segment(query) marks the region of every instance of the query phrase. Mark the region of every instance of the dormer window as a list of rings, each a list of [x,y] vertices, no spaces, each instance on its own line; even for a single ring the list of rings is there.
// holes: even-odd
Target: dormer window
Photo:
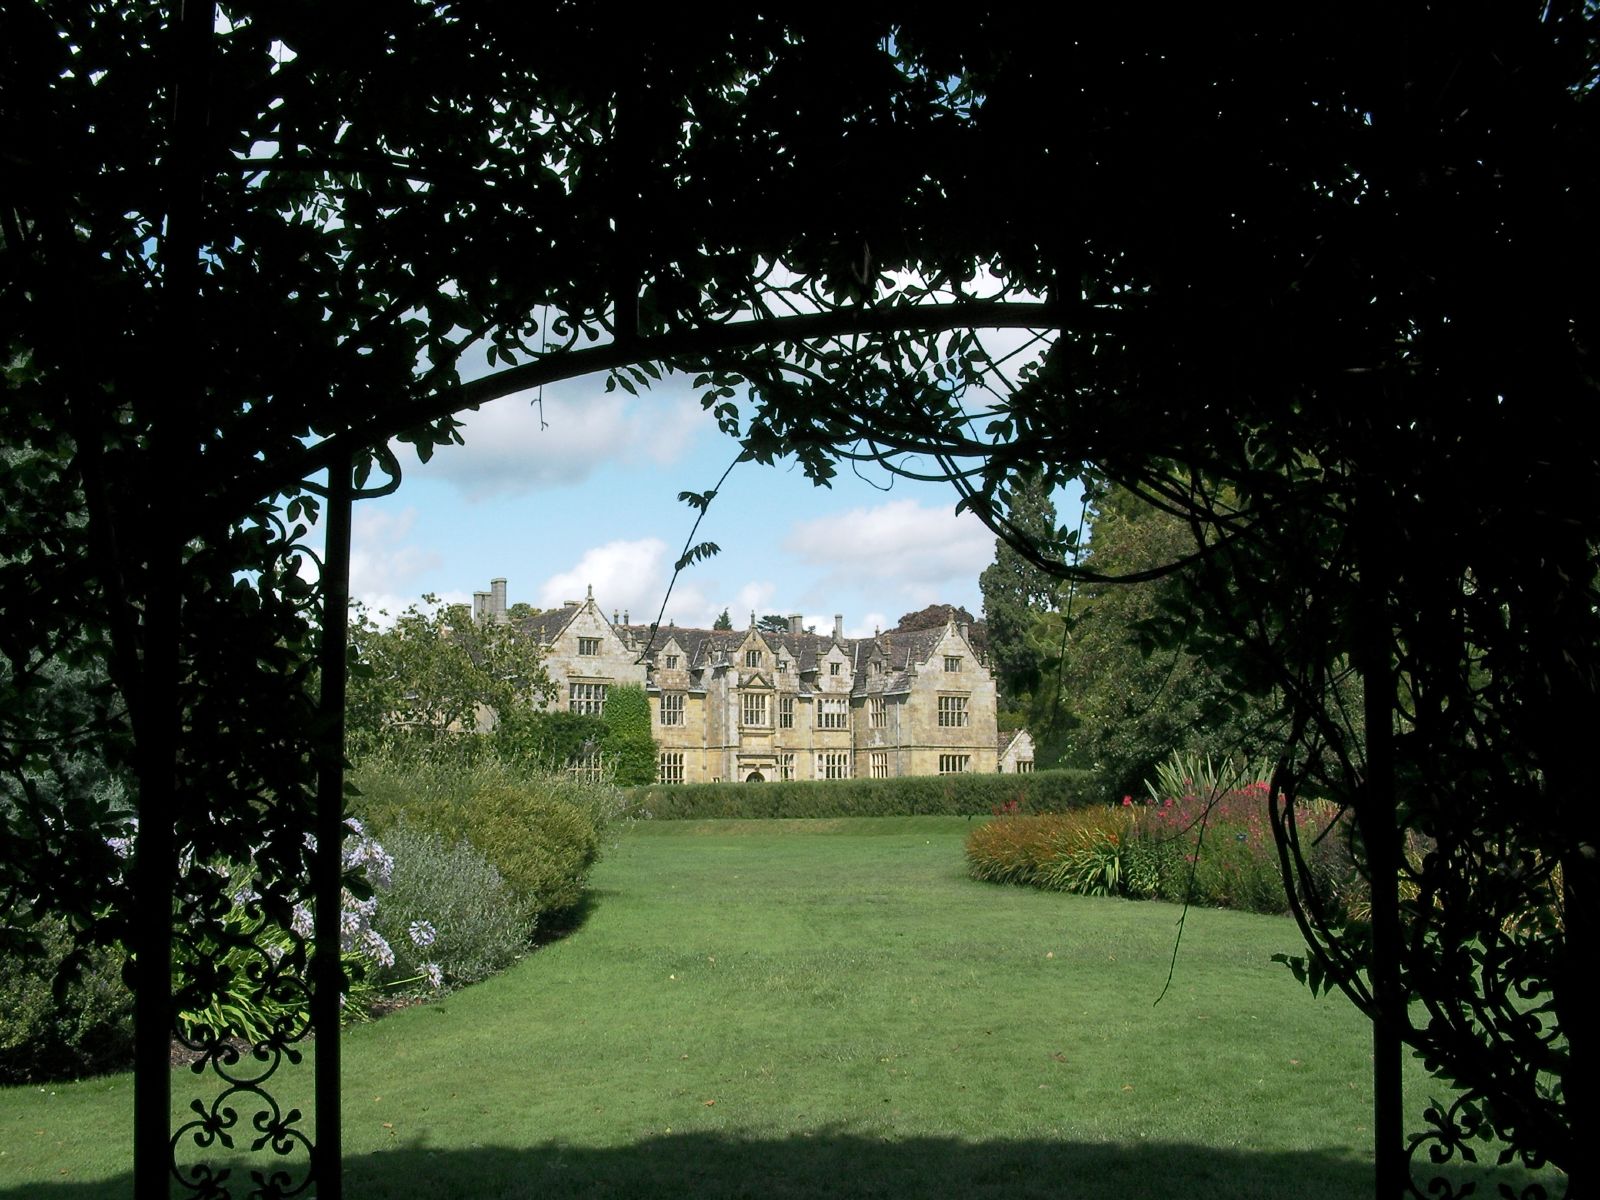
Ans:
[[[758,669],[761,665],[761,651],[758,649],[750,649],[745,651],[745,667],[752,669]]]
[[[788,669],[788,661],[780,658],[776,663],[776,670],[780,673],[786,673]]]
[[[829,672],[830,676],[837,676],[841,674],[841,670],[842,664],[836,660],[829,663]]]
[[[962,656],[956,656],[946,655],[944,658],[944,671],[950,673],[956,673],[962,671]]]
[[[670,670],[678,668],[679,662],[679,656],[674,654],[669,654],[665,656],[665,668]]]
[[[578,655],[583,656],[598,656],[601,652],[602,639],[595,637],[579,637],[578,642]]]

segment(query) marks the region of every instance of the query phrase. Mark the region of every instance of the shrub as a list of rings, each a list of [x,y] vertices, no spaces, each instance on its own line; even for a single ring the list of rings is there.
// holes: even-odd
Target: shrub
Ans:
[[[310,1021],[306,973],[316,954],[314,915],[307,902],[294,903],[285,926],[272,919],[256,891],[252,867],[214,864],[197,872],[210,888],[222,880],[217,917],[191,926],[191,936],[175,945],[174,982],[180,1029],[187,1040],[203,1045],[217,1038],[238,1038],[253,1044],[295,1039]],[[341,963],[345,981],[341,994],[341,1021],[365,1020],[380,995],[378,978],[396,964],[395,949],[377,925],[381,899],[390,888],[394,857],[354,819],[347,818],[341,861],[348,885],[342,889],[339,918]],[[435,965],[421,975],[434,988],[443,980]]]
[[[527,710],[520,707],[501,714],[477,758],[493,760],[523,776],[562,771],[575,756],[596,752],[609,732],[608,723],[597,716],[557,710]]]
[[[486,857],[465,840],[451,844],[439,836],[401,823],[388,831],[383,843],[394,860],[389,889],[383,894],[374,919],[375,927],[393,949],[394,963],[383,972],[379,980],[388,985],[416,983],[419,990],[426,989],[429,964],[436,964],[446,982],[459,985],[478,981],[506,967],[526,948],[532,920],[513,890]]]
[[[864,816],[983,815],[1011,806],[1011,811],[1026,813],[1058,812],[1085,804],[1086,772],[1062,770],[1021,774],[966,774],[885,779],[815,780],[750,784],[734,782],[710,784],[661,785],[633,790],[640,806],[654,819],[767,818],[831,818]]]
[[[1000,816],[973,829],[965,842],[970,875],[977,879],[998,882],[1021,883],[1061,890],[1079,890],[1071,885],[1073,857],[1104,853],[1098,847],[1118,847],[1127,818],[1117,810],[1095,807],[1058,814]],[[1120,863],[1114,870],[1121,873]]]
[[[555,794],[539,795],[507,786],[489,786],[448,807],[408,810],[404,819],[451,842],[465,840],[484,855],[511,888],[526,915],[533,919],[570,910],[579,904],[588,872],[599,855],[599,835],[588,813]]]
[[[603,784],[582,784],[555,775],[525,775],[492,759],[456,769],[426,764],[404,766],[382,759],[365,761],[352,775],[360,794],[353,803],[382,838],[402,824],[437,836],[451,846],[465,839],[492,864],[512,891],[531,935],[535,920],[572,911],[580,903],[587,875],[600,854],[600,826],[626,811],[626,801],[616,789]]]
[[[71,1078],[125,1069],[131,1064],[133,996],[121,979],[122,954],[111,948],[90,949],[79,975],[58,1000],[53,987],[56,976],[73,947],[73,939],[65,923],[49,917],[34,926],[43,948],[40,955],[0,957],[0,1084]]]
[[[1268,914],[1285,913],[1288,905],[1266,809],[1266,783],[1254,782],[1230,789],[1208,801],[1190,793],[1145,806],[1126,796],[1120,805],[1091,807],[1055,816],[1001,816],[974,830],[967,839],[969,874],[978,879],[1025,884],[1092,895],[1112,895],[1232,908]],[[1343,830],[1336,827],[1316,841],[1309,856],[1313,874],[1308,884],[1324,901],[1359,906],[1361,896]],[[1332,804],[1303,801],[1299,813],[1311,843],[1315,832],[1337,824],[1339,817]]]

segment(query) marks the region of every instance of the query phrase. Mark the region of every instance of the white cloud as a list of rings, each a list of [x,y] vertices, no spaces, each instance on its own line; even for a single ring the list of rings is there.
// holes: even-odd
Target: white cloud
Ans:
[[[364,593],[355,596],[365,606],[367,618],[381,628],[389,628],[406,609],[413,607],[424,613],[430,613],[441,607],[456,605],[472,606],[472,595],[458,590],[437,594],[435,604],[425,604],[418,595],[404,595],[392,593]]]
[[[610,461],[665,466],[680,460],[698,434],[715,429],[713,420],[701,408],[684,378],[670,379],[635,397],[619,391],[607,394],[599,378],[585,378],[546,387],[541,405],[533,393],[520,393],[460,415],[464,445],[439,448],[430,464],[410,468],[455,485],[472,502],[573,485],[582,482],[599,466]]]
[[[767,580],[751,580],[735,588],[726,586],[721,579],[691,568],[679,576],[662,612],[663,599],[671,576],[672,556],[665,541],[653,537],[634,540],[617,540],[587,549],[575,565],[548,578],[537,589],[536,605],[546,609],[557,608],[569,600],[582,600],[592,586],[594,598],[608,619],[613,611],[626,614],[634,624],[647,624],[661,615],[662,622],[687,627],[709,628],[726,608],[736,628],[744,628],[753,609],[759,617],[772,610],[777,585]]]
[[[832,589],[866,590],[874,580],[878,595],[888,594],[909,607],[921,607],[971,590],[973,578],[994,558],[994,535],[969,513],[957,515],[947,508],[924,506],[909,498],[794,524],[784,543],[785,551],[821,570],[808,594],[823,600]],[[832,617],[817,622],[819,630],[832,627]]]
[[[654,619],[670,569],[666,542],[657,537],[635,540],[618,540],[588,549],[573,567],[550,577],[540,586],[536,603],[543,608],[556,608],[568,600],[582,600],[592,585],[595,598],[609,613],[611,609],[627,609],[635,621]]]
[[[353,595],[372,607],[379,597],[391,604],[396,596],[409,595],[409,599],[400,603],[400,608],[417,599],[417,595],[406,588],[406,584],[440,564],[442,557],[438,551],[420,547],[408,542],[418,514],[413,507],[395,511],[379,507],[366,509],[357,506],[352,517],[352,546],[350,560],[350,588]]]
[[[853,638],[860,638],[869,637],[885,628],[890,627],[892,623],[882,612],[867,612],[856,624],[846,623],[846,635]]]
[[[758,620],[772,610],[773,599],[778,591],[772,582],[760,581],[751,581],[740,588],[730,609],[730,615],[736,628],[744,628],[748,625],[750,612],[754,612]]]
[[[661,616],[662,623],[692,628],[709,628],[723,609],[723,605],[712,600],[702,586],[696,582],[688,582],[680,576]],[[642,615],[635,613],[635,622],[647,624],[655,619],[661,608],[662,601],[659,593]]]
[[[824,636],[830,635],[835,628],[835,615],[844,617],[844,636],[852,639],[869,637],[885,628],[892,627],[894,622],[880,612],[869,611],[856,618],[843,614],[807,614],[802,619],[803,627]]]

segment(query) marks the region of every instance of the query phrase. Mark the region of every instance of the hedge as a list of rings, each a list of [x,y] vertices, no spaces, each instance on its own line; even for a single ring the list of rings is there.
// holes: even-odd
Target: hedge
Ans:
[[[1058,770],[1023,774],[972,774],[845,780],[657,785],[632,789],[632,795],[652,818],[660,820],[726,818],[819,818],[926,815],[988,815],[998,812],[1034,813],[1063,811],[1093,803],[1093,777],[1086,771]]]
[[[559,775],[524,774],[491,759],[455,769],[444,763],[407,764],[373,755],[350,773],[358,791],[350,806],[381,842],[400,824],[439,836],[448,846],[465,839],[495,867],[531,920],[567,914],[580,905],[587,873],[600,855],[602,820],[624,814],[623,792],[609,785],[576,782]]]

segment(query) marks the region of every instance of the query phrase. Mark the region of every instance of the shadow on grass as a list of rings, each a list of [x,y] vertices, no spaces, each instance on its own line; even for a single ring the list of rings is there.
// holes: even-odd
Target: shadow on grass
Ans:
[[[601,905],[606,894],[603,889],[586,887],[578,903],[569,909],[541,914],[532,943],[536,947],[559,941],[575,932],[591,919]]]
[[[553,1145],[521,1149],[487,1146],[470,1150],[432,1150],[423,1145],[406,1145],[345,1160],[345,1195],[361,1200],[552,1197],[775,1198],[779,1199],[869,1197],[893,1200],[942,1196],[1012,1199],[1032,1197],[1205,1198],[1370,1197],[1372,1168],[1361,1160],[1328,1152],[1256,1153],[1168,1143],[1113,1145],[1020,1141],[976,1143],[927,1136],[894,1142],[845,1132],[823,1131],[776,1140],[745,1139],[713,1133],[656,1136],[624,1148],[600,1149]],[[124,1176],[97,1185],[64,1183],[0,1190],[0,1200],[18,1200],[25,1195],[63,1200],[87,1200],[131,1194],[131,1178]],[[236,1196],[250,1191],[246,1173],[235,1172]]]

